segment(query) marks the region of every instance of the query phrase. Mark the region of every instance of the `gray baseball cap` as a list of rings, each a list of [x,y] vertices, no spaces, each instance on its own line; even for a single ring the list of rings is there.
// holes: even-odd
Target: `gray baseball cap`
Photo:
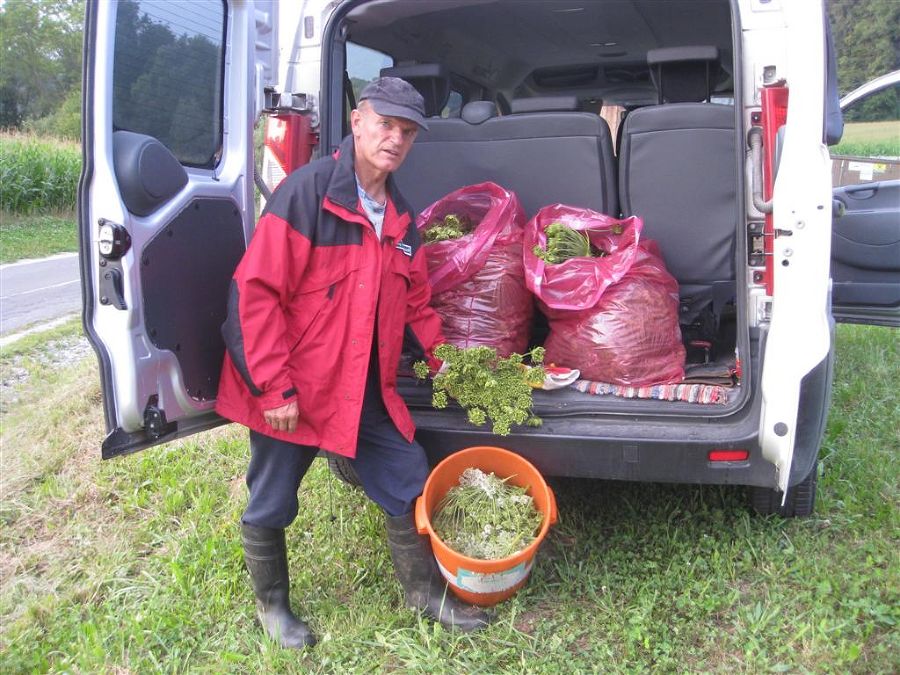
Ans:
[[[414,122],[426,131],[429,127],[425,121],[425,107],[423,97],[413,86],[403,79],[394,77],[379,77],[365,86],[359,95],[359,101],[368,100],[375,112],[383,116],[403,118]]]

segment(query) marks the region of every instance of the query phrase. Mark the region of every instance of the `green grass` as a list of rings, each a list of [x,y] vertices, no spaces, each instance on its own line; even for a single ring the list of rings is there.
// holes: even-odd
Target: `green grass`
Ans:
[[[75,209],[77,184],[81,167],[81,153],[79,144],[59,139],[43,138],[27,134],[15,134],[1,133],[0,138],[0,209],[10,212],[25,213],[45,212],[59,210],[71,210]]]
[[[74,252],[78,248],[76,214],[63,212],[52,214],[22,214],[0,211],[0,264],[28,258],[39,258],[63,252]]]
[[[402,608],[377,508],[358,493],[334,481],[319,459],[302,486],[300,516],[288,532],[295,604],[320,637],[320,645],[305,653],[274,649],[254,624],[252,595],[242,566],[237,522],[245,500],[246,441],[244,431],[233,425],[131,456],[101,463],[98,447],[103,435],[96,367],[91,357],[61,370],[48,368],[36,354],[38,341],[19,347],[16,356],[32,370],[32,378],[12,390],[16,402],[3,414],[0,531],[0,671],[5,672],[218,672],[356,673],[831,672],[892,673],[900,670],[900,533],[897,471],[900,357],[896,330],[841,325],[832,411],[821,457],[820,501],[814,518],[791,520],[750,515],[741,489],[577,481],[556,483],[560,520],[540,552],[531,580],[522,591],[496,609],[497,622],[483,633],[469,636],[446,632]],[[74,323],[53,338],[78,330]],[[4,370],[13,355],[0,355]]]
[[[900,158],[900,121],[884,121],[882,122],[849,122],[845,124],[841,143],[830,150],[833,155],[841,155],[863,157],[891,157]]]

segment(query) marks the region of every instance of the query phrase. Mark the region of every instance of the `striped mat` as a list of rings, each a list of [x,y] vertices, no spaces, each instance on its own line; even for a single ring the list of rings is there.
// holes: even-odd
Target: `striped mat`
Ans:
[[[727,404],[729,388],[715,385],[699,384],[666,384],[635,387],[585,380],[578,380],[572,386],[582,392],[597,395],[611,395],[627,398],[650,399],[706,404]]]

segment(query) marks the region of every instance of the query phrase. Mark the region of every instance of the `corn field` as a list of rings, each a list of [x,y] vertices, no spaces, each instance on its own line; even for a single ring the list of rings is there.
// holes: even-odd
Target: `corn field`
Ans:
[[[73,142],[50,138],[40,138],[35,135],[2,133],[0,137],[0,209],[6,212],[27,214],[39,212],[70,211],[75,208],[77,184],[81,167],[81,153],[79,145]]]

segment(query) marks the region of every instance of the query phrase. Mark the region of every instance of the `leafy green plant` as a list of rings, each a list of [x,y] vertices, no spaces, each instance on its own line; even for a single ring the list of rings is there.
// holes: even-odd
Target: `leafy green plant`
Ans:
[[[547,239],[546,248],[536,245],[533,249],[534,255],[550,264],[558,264],[572,258],[581,257],[602,257],[608,254],[592,244],[589,237],[589,230],[581,231],[575,230],[558,222],[554,222],[547,227],[545,231]],[[621,233],[621,227],[616,225],[609,229],[615,233]]]
[[[473,228],[471,221],[468,217],[454,214],[447,214],[443,219],[434,221],[427,226],[424,232],[424,241],[427,243],[457,239],[469,234]]]
[[[495,349],[488,347],[475,347],[463,349],[445,343],[434,350],[435,356],[446,364],[446,368],[434,377],[432,404],[437,409],[446,408],[451,398],[467,411],[468,420],[478,427],[491,420],[493,433],[500,435],[508,435],[513,424],[526,424],[540,427],[541,421],[532,411],[532,388],[541,386],[546,375],[542,366],[544,354],[543,347],[536,347],[524,355],[513,354],[505,358],[498,358]],[[428,376],[428,366],[421,361],[414,364],[415,374],[422,380]],[[528,367],[524,362],[527,357],[533,365]]]
[[[463,471],[458,485],[451,487],[436,507],[432,519],[433,528],[443,542],[456,552],[477,559],[494,560],[511,556],[528,546],[534,539],[542,523],[543,515],[535,506],[525,487],[514,485],[492,473],[486,473],[474,466]]]

